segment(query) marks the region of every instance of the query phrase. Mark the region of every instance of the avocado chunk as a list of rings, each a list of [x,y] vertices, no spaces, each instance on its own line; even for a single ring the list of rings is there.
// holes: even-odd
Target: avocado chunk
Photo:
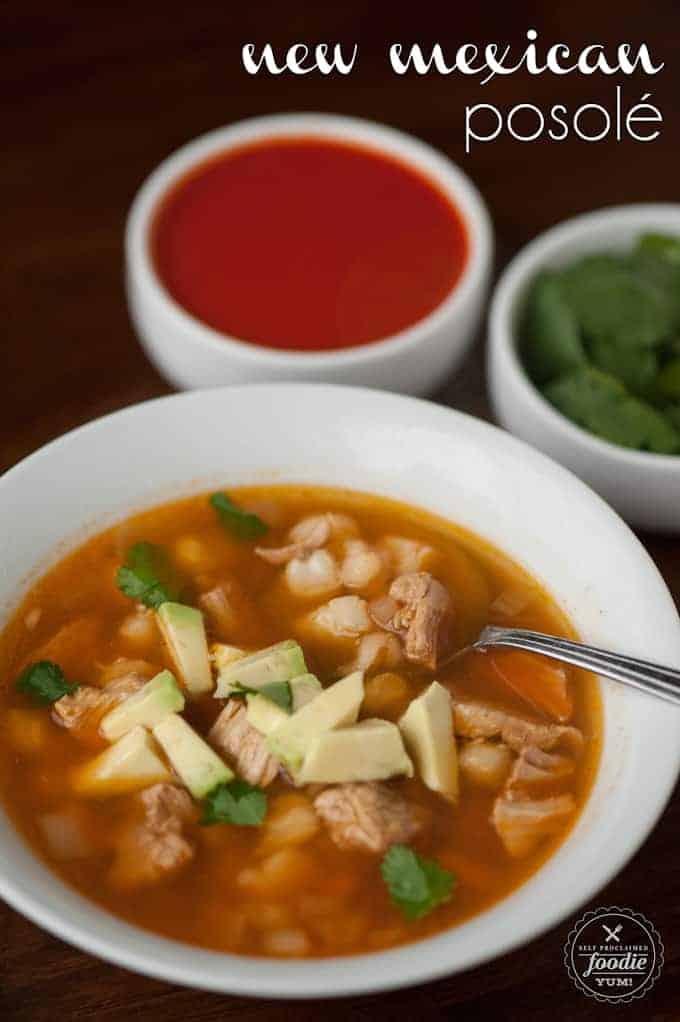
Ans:
[[[261,735],[267,735],[274,731],[288,720],[290,715],[282,708],[264,695],[258,694],[248,694],[247,699],[247,720]]]
[[[268,698],[266,694],[252,693],[247,696],[247,717],[250,724],[263,735],[268,735],[287,720],[290,715],[287,711]],[[289,682],[291,692],[292,704],[291,712],[295,713],[324,690],[317,678],[311,674],[305,674],[293,679]]]
[[[213,684],[205,628],[202,614],[199,610],[179,603],[166,602],[161,605],[157,612],[157,619],[164,639],[168,647],[180,679],[191,696],[197,696],[211,690]]]
[[[236,660],[219,669],[215,694],[216,698],[227,698],[233,690],[239,687],[258,689],[270,683],[288,681],[307,672],[302,649],[295,640],[286,640],[272,646]]]
[[[292,713],[296,712],[322,692],[323,688],[320,682],[316,676],[312,674],[307,673],[291,679],[290,684],[292,699]]]
[[[100,724],[100,733],[110,741],[115,741],[139,724],[150,729],[169,713],[183,711],[185,699],[170,671],[164,670],[149,681],[142,688],[116,707],[103,718]]]
[[[172,776],[168,768],[158,754],[157,748],[150,734],[141,726],[136,726],[97,757],[75,771],[72,781],[74,791],[81,795],[98,798],[130,792],[160,782],[170,781]]]
[[[234,773],[203,739],[193,729],[182,717],[174,713],[167,716],[153,728],[153,733],[182,781],[194,797],[199,800],[205,797],[217,784],[232,781]]]
[[[453,799],[458,798],[458,778],[457,759],[450,696],[446,689],[435,680],[420,696],[413,700],[398,722],[406,747],[413,758],[423,781],[429,788]]]
[[[266,744],[271,753],[293,771],[297,770],[301,765],[312,739],[327,731],[356,722],[364,694],[363,671],[357,671],[330,686],[292,715],[266,738]]]
[[[238,647],[220,643],[214,643],[210,648],[210,653],[214,664],[219,673],[225,667],[242,658],[247,655],[246,651]]]
[[[309,744],[301,767],[295,774],[296,783],[329,783],[360,782],[380,780],[399,775],[413,776],[413,765],[405,750],[399,728],[388,720],[366,719],[355,725],[325,732],[313,738]]]

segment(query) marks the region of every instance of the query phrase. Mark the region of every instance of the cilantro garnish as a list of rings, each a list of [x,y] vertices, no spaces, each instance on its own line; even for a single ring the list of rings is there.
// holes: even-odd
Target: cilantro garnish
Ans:
[[[224,528],[236,538],[242,540],[252,540],[263,536],[268,530],[268,525],[257,515],[244,510],[234,503],[225,492],[216,492],[210,498],[210,503],[217,513],[220,521]]]
[[[267,809],[267,797],[260,787],[249,785],[245,780],[237,779],[231,782],[218,784],[204,799],[204,812],[200,823],[204,826],[222,823],[244,826],[257,826],[261,824]]]
[[[412,849],[405,845],[393,845],[384,856],[380,869],[383,879],[389,891],[392,900],[408,920],[415,920],[421,918],[443,902],[449,900],[456,881],[454,874],[442,868],[434,861],[422,858]]]
[[[241,685],[239,682],[235,684],[229,695],[236,698],[240,697],[244,698],[248,695],[262,695],[283,709],[287,712],[291,712],[293,700],[291,687],[288,681],[282,682],[271,682],[257,689]]]
[[[16,683],[17,689],[38,701],[45,703],[52,703],[77,689],[78,685],[67,683],[62,670],[58,664],[48,660],[44,660],[29,665],[22,673]]]
[[[550,403],[578,426],[611,443],[641,451],[680,455],[680,346],[680,237],[649,233],[640,237],[631,252],[603,252],[586,255],[561,268],[540,274],[530,287],[520,328],[520,349],[528,374]]]
[[[291,712],[292,708],[292,693],[290,684],[287,680],[283,682],[275,682],[269,683],[263,686],[258,690],[260,694],[264,696],[287,712]]]
[[[162,604],[173,600],[177,595],[176,587],[168,580],[170,574],[165,553],[161,548],[146,542],[139,542],[130,548],[127,555],[126,562],[117,572],[117,586],[127,596],[142,603],[148,607],[156,609]]]

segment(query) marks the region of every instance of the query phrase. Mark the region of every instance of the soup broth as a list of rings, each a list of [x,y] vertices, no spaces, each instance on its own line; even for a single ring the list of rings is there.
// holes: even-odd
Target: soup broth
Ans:
[[[7,810],[32,849],[67,883],[114,914],[156,933],[203,947],[249,955],[326,956],[390,948],[445,930],[501,900],[534,873],[569,832],[588,793],[599,758],[601,725],[597,683],[588,675],[519,653],[450,655],[473,640],[486,623],[519,625],[569,637],[574,630],[544,589],[505,555],[469,533],[419,509],[364,494],[318,488],[283,486],[231,490],[226,505],[200,495],[145,511],[96,536],[61,561],[33,586],[1,636],[0,793]],[[182,604],[200,609],[216,674],[229,646],[252,652],[292,639],[300,643],[307,673],[320,680],[324,693],[357,670],[364,670],[359,720],[375,719],[394,742],[401,733],[414,776],[398,765],[389,776],[297,783],[291,759],[248,789],[267,800],[261,822],[199,824],[208,800],[189,797],[172,745],[156,741],[154,728],[144,732],[168,777],[164,787],[183,801],[152,824],[145,792],[158,782],[92,783],[88,765],[113,746],[101,733],[111,707],[124,707],[135,694],[113,696],[104,709],[95,700],[123,678],[135,678],[136,691],[164,669],[172,672],[186,701],[180,715],[236,774],[252,776],[253,760],[244,768],[243,751],[211,729],[228,707],[243,720],[257,692],[232,692],[229,700],[188,690],[172,643],[158,625],[160,613],[121,592],[119,570],[142,541],[161,550]],[[447,739],[457,753],[458,791],[425,785],[422,758],[405,732],[392,727],[436,679],[451,698],[452,716]],[[429,635],[440,648],[417,649],[407,615],[385,621],[385,602],[398,580],[416,575],[430,593],[444,589],[443,615]],[[441,897],[422,898],[412,911],[385,876],[388,856],[394,870],[434,862],[446,878]],[[59,666],[68,684],[81,686],[50,704],[32,701],[25,669],[46,661]],[[94,689],[93,707],[80,718],[76,697]],[[370,803],[353,802],[354,832],[341,801],[349,793]],[[270,689],[269,711],[289,712]],[[345,777],[351,752],[330,767]],[[248,724],[251,741],[264,743],[262,734]],[[336,735],[357,726],[336,720]],[[294,688],[280,681],[277,697]]]

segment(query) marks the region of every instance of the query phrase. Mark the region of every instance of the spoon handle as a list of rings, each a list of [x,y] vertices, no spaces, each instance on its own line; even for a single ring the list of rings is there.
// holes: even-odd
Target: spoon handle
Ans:
[[[508,647],[536,653],[585,669],[666,700],[680,706],[680,671],[654,663],[611,652],[566,639],[524,629],[487,626],[472,647],[481,650],[491,647]]]

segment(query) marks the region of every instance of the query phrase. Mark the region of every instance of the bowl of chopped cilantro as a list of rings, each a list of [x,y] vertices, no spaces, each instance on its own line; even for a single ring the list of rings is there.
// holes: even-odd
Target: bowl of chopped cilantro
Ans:
[[[680,204],[643,204],[603,209],[562,223],[534,239],[511,261],[499,281],[492,301],[489,324],[488,376],[493,408],[502,425],[570,468],[606,498],[633,525],[658,531],[680,532]]]

